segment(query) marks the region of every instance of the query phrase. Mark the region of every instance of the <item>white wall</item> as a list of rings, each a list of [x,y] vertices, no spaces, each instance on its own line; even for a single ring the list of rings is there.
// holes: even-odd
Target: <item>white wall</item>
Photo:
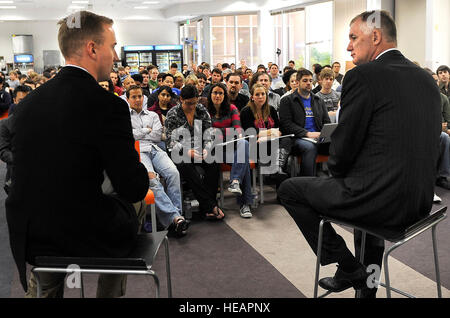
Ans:
[[[334,26],[333,61],[339,61],[342,67],[341,72],[345,72],[346,61],[351,61],[352,59],[349,52],[347,52],[347,48],[349,41],[350,22],[355,16],[365,11],[367,7],[367,0],[334,0]]]
[[[408,59],[419,62],[422,65],[426,65],[426,50],[427,36],[426,38],[427,30],[427,13],[426,0],[396,0],[396,5],[395,9],[396,15],[395,21],[396,20],[398,35],[398,48]]]
[[[435,72],[440,65],[450,65],[450,18],[449,20],[450,12],[450,0],[431,0],[432,10],[432,20],[430,24],[431,29],[431,58],[427,54],[427,66],[431,68]]]
[[[0,22],[0,56],[4,56],[6,63],[13,63],[12,41],[11,34],[29,34],[33,35],[35,66],[36,71],[42,71],[43,65],[43,50],[59,50],[57,38],[58,27],[56,21],[20,21],[16,22]],[[179,34],[178,23],[166,21],[127,21],[119,20],[114,22],[114,27],[118,43],[117,48],[117,52],[120,57],[120,48],[125,45],[133,45],[174,44],[178,44],[179,40],[178,32]]]

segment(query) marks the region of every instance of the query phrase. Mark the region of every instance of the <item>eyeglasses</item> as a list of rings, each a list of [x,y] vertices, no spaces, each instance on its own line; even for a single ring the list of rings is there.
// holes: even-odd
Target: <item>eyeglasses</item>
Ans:
[[[212,92],[212,96],[213,95],[221,96],[225,94],[223,92],[219,92],[215,91],[216,92]]]

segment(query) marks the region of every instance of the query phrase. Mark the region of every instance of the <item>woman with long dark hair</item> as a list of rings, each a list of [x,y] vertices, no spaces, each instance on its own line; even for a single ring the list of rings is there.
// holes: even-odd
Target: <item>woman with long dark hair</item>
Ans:
[[[249,145],[247,140],[241,139],[236,142],[234,152],[233,158],[226,158],[228,153],[224,150],[224,162],[231,163],[230,182],[228,189],[231,192],[238,195],[237,200],[240,207],[240,213],[241,217],[246,218],[252,217],[250,207],[253,202],[253,198],[251,190],[251,181],[249,155]],[[238,136],[242,134],[239,112],[236,106],[230,103],[226,87],[223,83],[212,84],[208,97],[208,110],[211,117],[213,127],[221,130],[223,141],[227,136],[236,132]]]

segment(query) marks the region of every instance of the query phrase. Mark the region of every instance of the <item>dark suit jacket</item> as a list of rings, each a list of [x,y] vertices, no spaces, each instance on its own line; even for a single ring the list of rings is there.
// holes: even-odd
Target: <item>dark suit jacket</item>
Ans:
[[[126,256],[131,250],[137,234],[138,224],[136,214],[130,202],[138,202],[144,198],[149,186],[149,181],[146,169],[140,162],[134,144],[129,109],[125,101],[101,88],[89,73],[74,67],[65,67],[53,79],[29,94],[21,103],[21,107],[16,110],[13,128],[12,149],[14,160],[11,191],[6,201],[6,211],[12,251],[21,276],[21,281],[26,291],[25,261],[32,263],[36,255],[115,257]],[[105,170],[115,190],[122,200],[104,195],[101,188]]]
[[[298,91],[295,92],[285,97],[281,100],[279,112],[280,116],[280,129],[283,135],[294,134],[296,139],[305,137],[308,132],[305,128],[306,118],[306,114],[305,109]],[[331,122],[327,110],[327,108],[322,100],[317,96],[311,93],[311,106],[317,130],[320,132],[323,127],[323,125]]]
[[[312,181],[304,191],[312,206],[320,213],[334,216],[363,225],[382,225],[386,227],[406,227],[417,221],[421,217],[429,213],[432,206],[441,127],[441,106],[439,90],[432,77],[403,56],[398,50],[385,53],[377,60],[358,66],[347,73],[344,79],[339,124],[331,138],[330,155],[328,166],[333,178],[318,178]]]

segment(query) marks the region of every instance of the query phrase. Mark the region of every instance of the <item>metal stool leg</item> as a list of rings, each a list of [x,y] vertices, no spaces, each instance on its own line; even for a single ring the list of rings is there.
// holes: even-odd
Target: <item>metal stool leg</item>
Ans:
[[[151,270],[150,269],[148,274],[154,279],[154,280],[156,287],[156,298],[160,298],[160,286],[159,279],[155,272]]]
[[[440,275],[439,263],[437,247],[436,232],[436,225],[432,227],[432,239],[434,256],[435,266],[436,276],[436,280],[437,288],[438,298],[442,298],[441,284]]]
[[[170,262],[169,251],[168,240],[167,235],[164,240],[166,257],[166,264],[167,282],[168,294],[168,298],[172,298],[172,288],[171,281]]]
[[[259,167],[259,175],[260,191],[260,203],[263,204],[264,202],[263,184],[263,176],[261,167]]]
[[[83,275],[80,271],[79,275],[80,273],[80,296],[81,298],[85,298],[84,291]]]
[[[318,298],[318,286],[320,267],[321,254],[322,246],[323,234],[323,230],[324,220],[321,220],[319,227],[319,232],[317,252],[316,267],[315,279],[314,290],[314,298]]]
[[[33,272],[34,277],[35,277],[37,289],[37,298],[41,298],[42,296],[42,287],[40,281],[39,273],[35,272]]]
[[[150,209],[151,209],[151,213],[152,229],[152,233],[156,233],[157,231],[157,226],[156,211],[155,204],[151,204]]]
[[[390,251],[389,249],[384,255],[384,263],[385,281],[385,286],[386,290],[387,298],[391,298],[391,291],[389,275],[388,262],[388,258]]]
[[[366,232],[362,231],[361,241],[360,252],[360,257],[359,262],[364,265],[365,246],[366,240]],[[356,298],[361,298],[361,290],[357,290],[356,294]]]

